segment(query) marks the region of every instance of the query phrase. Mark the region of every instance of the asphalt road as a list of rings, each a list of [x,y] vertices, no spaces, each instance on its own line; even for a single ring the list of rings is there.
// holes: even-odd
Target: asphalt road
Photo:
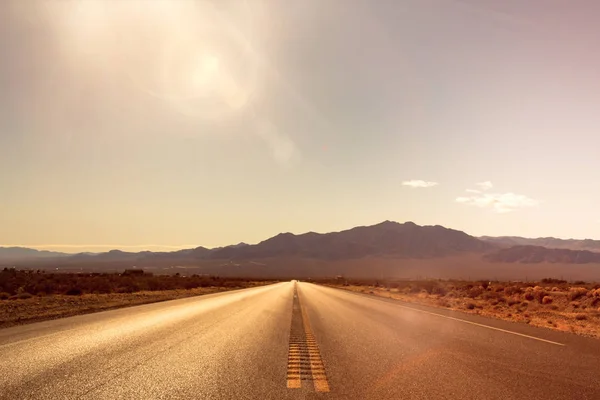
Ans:
[[[287,283],[121,309],[0,330],[0,399],[301,399],[305,398],[362,399],[600,399],[600,341],[528,326],[375,298],[305,283]]]

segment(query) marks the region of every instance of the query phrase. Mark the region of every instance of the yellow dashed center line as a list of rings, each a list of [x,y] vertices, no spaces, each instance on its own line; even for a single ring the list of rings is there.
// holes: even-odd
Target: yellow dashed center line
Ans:
[[[305,381],[305,385],[311,380],[315,391],[320,392],[329,392],[330,388],[328,383],[324,365],[310,323],[307,313],[300,300],[296,287],[294,289],[294,301],[291,332],[290,333],[287,372],[287,388],[296,389],[302,387],[302,381]]]
[[[300,374],[300,370],[299,366],[289,365],[294,363],[292,363],[292,359],[296,358],[298,356],[293,356],[300,353],[300,345],[296,344],[290,344],[289,347],[288,365],[287,378],[287,388],[300,388],[301,386]]]
[[[329,392],[330,390],[326,375],[325,374],[325,368],[311,328],[310,322],[305,308],[300,304],[304,328],[305,329],[306,339],[308,346],[308,352],[315,392]]]

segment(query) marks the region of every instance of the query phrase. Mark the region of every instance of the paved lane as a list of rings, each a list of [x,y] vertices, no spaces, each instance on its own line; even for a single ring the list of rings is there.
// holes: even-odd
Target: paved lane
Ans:
[[[600,341],[533,327],[426,307],[404,306],[392,300],[380,299],[316,285],[301,284],[301,298],[305,302],[326,366],[331,388],[338,398],[383,399],[600,399]]]
[[[283,283],[269,286],[153,304],[0,330],[0,399],[175,399],[199,399],[262,398],[286,398],[289,394],[285,384],[292,301],[292,283]]]
[[[533,399],[600,399],[600,342],[541,329],[421,307],[417,310],[383,300],[305,283],[288,283],[274,285],[122,309],[0,330],[0,399],[309,399],[313,398],[360,399]],[[471,324],[446,317],[463,319],[495,328]]]

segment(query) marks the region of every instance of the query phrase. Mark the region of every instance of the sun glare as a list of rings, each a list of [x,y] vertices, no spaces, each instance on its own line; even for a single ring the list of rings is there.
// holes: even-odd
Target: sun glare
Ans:
[[[212,55],[202,55],[192,75],[193,83],[196,89],[205,90],[213,84],[219,79],[219,59]]]
[[[236,3],[227,8],[218,3],[219,8],[207,1],[135,0],[106,1],[92,0],[72,0],[47,4],[53,18],[61,31],[66,51],[78,68],[95,74],[104,73],[124,74],[142,91],[152,96],[160,98],[180,112],[210,118],[222,118],[246,105],[257,86],[257,71],[259,64],[256,53],[248,49],[257,35],[252,14],[245,3]]]

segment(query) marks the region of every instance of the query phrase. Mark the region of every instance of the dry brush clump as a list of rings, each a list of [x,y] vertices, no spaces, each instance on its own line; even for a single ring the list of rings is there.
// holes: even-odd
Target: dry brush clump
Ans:
[[[569,289],[569,291],[568,296],[570,301],[574,301],[588,294],[588,289],[587,289],[583,287],[574,287]]]
[[[85,294],[132,293],[143,291],[158,291],[180,289],[190,289],[206,287],[244,287],[249,280],[245,279],[194,275],[188,277],[178,275],[161,275],[157,276],[140,270],[126,270],[122,273],[48,273],[44,271],[18,270],[11,268],[4,268],[0,273],[0,300],[15,299],[26,299],[34,296],[61,295],[79,296]]]
[[[33,271],[19,271],[12,269],[5,269],[0,272],[0,328],[26,323],[76,315],[122,307],[131,306],[213,293],[237,288],[250,287],[270,283],[267,279],[260,281],[195,275],[188,277],[176,275],[172,276],[155,276],[138,270],[107,274],[80,274],[66,273],[56,274]]]

